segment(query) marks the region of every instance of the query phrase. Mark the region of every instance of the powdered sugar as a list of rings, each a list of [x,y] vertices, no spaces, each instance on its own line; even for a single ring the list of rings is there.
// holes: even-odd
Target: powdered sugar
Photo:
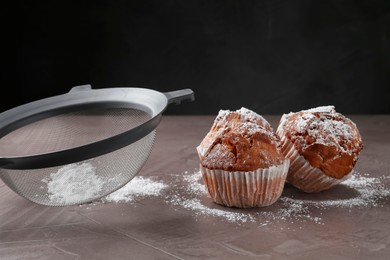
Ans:
[[[347,187],[353,189],[358,192],[357,196],[351,198],[316,201],[312,200],[301,200],[289,198],[284,198],[285,201],[289,201],[295,203],[301,203],[319,208],[337,207],[342,208],[364,208],[374,206],[378,206],[379,201],[390,197],[390,189],[385,186],[382,182],[384,177],[380,178],[376,178],[362,175],[355,172],[349,179],[346,180],[341,184]]]
[[[199,198],[184,199],[180,196],[175,195],[170,198],[169,203],[175,205],[179,205],[184,208],[193,211],[197,215],[204,215],[217,217],[225,219],[230,222],[240,223],[245,222],[254,221],[253,215],[237,212],[231,212],[224,210],[209,207],[203,204]]]
[[[249,122],[257,125],[264,128],[269,131],[271,131],[271,126],[267,120],[263,117],[257,113],[244,107],[241,107],[241,108],[235,111],[225,110],[220,110],[214,122],[214,126],[217,125],[221,127],[224,125],[229,126],[231,120],[228,118],[234,117],[239,119],[238,122],[243,123]]]
[[[103,198],[104,201],[111,202],[132,202],[137,199],[146,197],[155,196],[159,196],[164,189],[168,187],[167,185],[159,181],[155,181],[150,178],[140,176],[136,176],[128,183],[125,186]]]
[[[66,204],[80,203],[99,194],[103,187],[104,181],[96,175],[96,168],[89,162],[79,164],[77,163],[70,164],[60,168],[57,172],[51,174],[49,178],[42,179],[42,182],[47,184],[47,190],[50,201],[55,203]],[[44,189],[44,186],[40,187]]]
[[[261,127],[257,124],[250,122],[244,122],[246,123],[242,123],[238,128],[239,132],[243,133],[250,136],[255,134],[256,133],[270,134],[270,132],[264,128]]]
[[[229,222],[240,224],[247,223],[255,223],[262,227],[273,223],[282,222],[295,222],[299,221],[303,222],[310,221],[317,224],[325,225],[326,223],[323,217],[323,213],[326,213],[328,209],[333,208],[347,209],[366,208],[381,206],[381,201],[385,200],[390,198],[390,189],[383,182],[386,177],[372,177],[355,172],[351,178],[340,184],[340,188],[344,187],[351,190],[354,195],[352,197],[344,198],[335,197],[328,199],[319,199],[317,195],[294,192],[302,197],[297,199],[296,195],[284,192],[277,202],[268,207],[252,209],[242,209],[230,208],[218,205],[212,202],[202,182],[202,176],[200,171],[196,171],[191,174],[185,173],[182,177],[182,182],[173,185],[172,189],[178,192],[167,196],[166,201],[170,204],[181,207],[194,212],[196,216],[210,216],[223,219]],[[317,198],[316,200],[310,198],[310,196]]]
[[[286,188],[279,200],[269,207],[249,209],[230,208],[218,205],[212,202],[202,181],[202,176],[199,170],[191,172],[185,172],[174,177],[172,182],[164,182],[153,177],[136,176],[126,185],[117,191],[102,199],[102,202],[131,203],[139,199],[151,197],[162,199],[169,205],[190,211],[198,218],[205,217],[213,217],[216,221],[221,220],[240,225],[246,223],[250,223],[260,226],[267,226],[282,222],[286,223],[309,222],[326,226],[327,220],[326,214],[333,208],[339,208],[340,210],[379,207],[383,206],[383,202],[390,199],[390,190],[388,186],[389,177],[374,177],[367,174],[362,174],[355,171],[351,178],[338,185],[341,191],[331,190],[327,191],[328,197],[322,194],[307,194],[299,192],[292,187]],[[42,180],[47,186],[51,199],[65,203],[71,200],[78,200],[102,190],[102,181],[96,174],[96,170],[89,162],[81,164],[71,164],[64,167]],[[94,176],[91,181],[85,182],[85,175]],[[73,190],[63,189],[70,186]],[[346,190],[349,195],[345,196]]]
[[[241,121],[244,122],[251,122],[263,127],[267,129],[270,129],[271,127],[267,120],[260,115],[251,110],[248,109],[244,107],[242,107],[242,108],[236,111],[241,117]]]
[[[314,113],[335,113],[336,111],[335,112],[335,107],[333,105],[329,105],[327,106],[321,106],[313,108],[307,110],[307,112]]]
[[[99,195],[103,190],[105,182],[102,178],[97,175],[95,167],[89,162],[85,162],[83,163],[76,163],[63,166],[57,172],[53,173],[48,177],[41,180],[42,182],[47,184],[47,190],[50,201],[59,204],[79,204],[89,200],[94,197],[99,197]],[[153,196],[159,196],[164,189],[169,186],[160,181],[153,180],[153,178],[148,178],[140,176],[136,176],[128,183],[120,189],[103,198],[102,201],[107,202],[131,202],[141,198]],[[45,185],[40,187],[44,189]]]
[[[200,196],[206,194],[207,192],[206,188],[204,184],[200,182],[202,175],[200,171],[193,172],[195,173],[193,174],[188,174],[188,170],[187,172],[186,170],[185,175],[183,175],[184,182],[190,184],[185,186],[187,193],[188,191],[191,195],[192,194]]]
[[[217,217],[225,219],[231,222],[239,223],[243,222],[254,221],[253,216],[240,212],[233,212],[227,211],[223,209],[213,208],[214,204],[208,206],[202,203],[202,199],[207,195],[207,191],[205,185],[201,181],[202,175],[200,171],[196,171],[192,174],[190,174],[186,171],[182,178],[184,182],[184,185],[179,187],[184,188],[184,192],[179,189],[172,189],[177,192],[172,195],[168,195],[166,198],[167,203],[182,207],[189,210],[193,211],[197,216],[204,215]]]

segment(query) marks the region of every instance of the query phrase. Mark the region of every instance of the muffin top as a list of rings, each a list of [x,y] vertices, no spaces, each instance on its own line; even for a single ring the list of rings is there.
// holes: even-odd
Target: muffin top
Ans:
[[[356,124],[344,116],[336,111],[334,106],[322,106],[320,107],[304,110],[283,115],[280,121],[277,133],[280,134],[281,129],[284,134],[294,145],[296,149],[313,167],[318,168],[328,176],[335,178],[340,179],[346,175],[352,170],[356,163],[360,152],[363,148],[362,140]]]
[[[211,169],[219,169],[227,171],[253,171],[260,168],[267,168],[273,166],[282,164],[285,158],[280,150],[280,141],[278,137],[274,132],[271,126],[263,117],[252,111],[243,107],[237,111],[224,110],[220,110],[210,130],[197,148],[200,160],[202,166]]]

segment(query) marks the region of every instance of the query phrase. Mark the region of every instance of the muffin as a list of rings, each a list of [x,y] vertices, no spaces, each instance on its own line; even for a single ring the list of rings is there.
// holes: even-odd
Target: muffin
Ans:
[[[281,138],[282,151],[285,156],[290,159],[290,167],[286,182],[305,192],[319,192],[330,188],[347,179],[352,173],[360,153],[363,148],[363,143],[356,124],[346,117],[336,111],[334,106],[321,106],[312,109],[304,110],[283,115],[279,123],[276,134]]]
[[[197,148],[200,161],[200,166],[203,181],[212,199],[215,203],[230,207],[247,208],[268,206],[276,202],[282,193],[289,166],[289,160],[285,158],[280,149],[280,141],[278,137],[274,132],[271,126],[263,117],[252,111],[244,107],[236,111],[220,110],[210,130]]]

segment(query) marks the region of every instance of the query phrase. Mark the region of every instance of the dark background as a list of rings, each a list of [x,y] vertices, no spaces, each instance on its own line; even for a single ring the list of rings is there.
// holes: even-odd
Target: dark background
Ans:
[[[3,19],[2,41],[10,45],[5,50],[3,62],[7,68],[3,69],[2,90],[8,92],[0,97],[1,111],[35,100],[67,92],[73,85],[90,84],[95,88],[127,86],[138,86],[163,91],[191,88],[195,93],[197,101],[167,108],[166,114],[216,114],[219,109],[237,109],[243,106],[252,109],[261,114],[278,114],[323,105],[335,105],[338,111],[347,114],[390,114],[390,0],[362,1],[353,0],[305,1],[277,0],[257,1],[187,1],[113,1],[4,1],[0,13]]]

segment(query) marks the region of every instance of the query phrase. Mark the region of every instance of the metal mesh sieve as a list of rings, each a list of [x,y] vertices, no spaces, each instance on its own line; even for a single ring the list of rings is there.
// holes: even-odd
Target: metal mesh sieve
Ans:
[[[89,85],[74,88],[67,94],[31,103],[0,114],[0,178],[15,192],[25,198],[36,203],[49,206],[62,206],[80,204],[92,201],[110,194],[128,183],[142,168],[151,152],[156,133],[155,128],[160,123],[161,114],[168,104],[173,102],[180,103],[181,99],[194,99],[192,90],[182,90],[165,93],[161,93],[147,89],[127,88],[92,90]]]
[[[135,176],[145,163],[151,151],[155,136],[155,130],[143,138],[125,147],[92,159],[80,161],[70,166],[68,165],[38,169],[25,170],[1,169],[0,174],[4,182],[13,190],[20,195],[39,204],[61,206],[84,203],[102,197],[118,189],[128,182]],[[142,124],[152,117],[141,110],[121,108],[108,108],[106,109],[91,109],[63,114],[40,120],[20,128],[0,139],[0,156],[6,155],[17,156],[27,156],[36,154],[54,152],[90,144],[124,132]],[[70,169],[76,173],[80,166],[87,163],[92,169],[82,175],[82,179],[76,178],[70,179],[62,175],[72,173],[69,171],[61,173],[61,169]],[[56,186],[53,193],[49,189],[54,183]]]

